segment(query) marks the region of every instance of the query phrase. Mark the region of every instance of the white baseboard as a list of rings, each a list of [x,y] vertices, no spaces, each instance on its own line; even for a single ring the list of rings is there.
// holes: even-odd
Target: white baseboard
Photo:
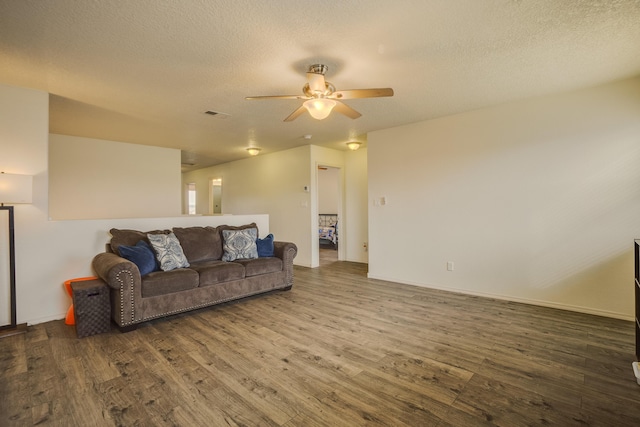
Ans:
[[[613,312],[605,310],[596,309],[589,307],[578,306],[550,301],[540,300],[480,292],[448,287],[434,285],[407,281],[401,281],[394,279],[368,274],[367,278],[421,287],[463,294],[483,297],[527,304],[576,312],[629,321],[634,321],[633,315],[628,315],[623,313]]]
[[[56,320],[64,320],[66,316],[66,311],[64,314],[54,315],[28,320],[27,323],[29,326]]]

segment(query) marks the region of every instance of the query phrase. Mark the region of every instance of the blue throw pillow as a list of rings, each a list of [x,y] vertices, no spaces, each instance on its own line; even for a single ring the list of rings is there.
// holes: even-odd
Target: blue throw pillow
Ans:
[[[119,246],[118,250],[121,256],[137,265],[141,275],[142,276],[158,270],[157,260],[154,252],[150,245],[145,240],[141,240],[134,246],[125,246],[123,245]]]
[[[259,257],[274,257],[274,238],[273,234],[269,234],[263,239],[257,239],[256,242],[258,254]]]

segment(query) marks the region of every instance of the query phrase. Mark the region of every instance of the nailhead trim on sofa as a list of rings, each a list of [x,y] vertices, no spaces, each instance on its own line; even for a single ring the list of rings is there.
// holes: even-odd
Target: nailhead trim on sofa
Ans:
[[[117,273],[116,280],[119,282],[121,295],[124,295],[124,288],[125,284],[123,279],[121,277],[122,274],[126,274],[129,278],[130,286],[130,292],[131,314],[131,321],[129,322],[125,321],[124,310],[124,301],[121,297],[120,312],[121,324],[124,325],[135,322],[135,318],[134,289],[134,282],[133,275],[131,270],[123,270]]]

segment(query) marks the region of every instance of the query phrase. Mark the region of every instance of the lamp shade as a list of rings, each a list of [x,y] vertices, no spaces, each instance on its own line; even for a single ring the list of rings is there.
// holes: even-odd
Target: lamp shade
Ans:
[[[0,173],[0,203],[32,203],[32,176],[12,174]]]
[[[336,106],[336,102],[332,100],[324,98],[318,98],[316,99],[311,99],[304,102],[303,105],[308,111],[311,116],[316,119],[319,120],[325,119],[331,112],[331,110]]]

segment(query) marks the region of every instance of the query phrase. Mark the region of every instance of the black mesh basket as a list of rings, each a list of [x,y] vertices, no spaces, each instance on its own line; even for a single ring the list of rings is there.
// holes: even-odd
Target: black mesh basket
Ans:
[[[71,282],[77,336],[80,338],[110,331],[110,299],[108,286],[100,279],[85,281]]]

